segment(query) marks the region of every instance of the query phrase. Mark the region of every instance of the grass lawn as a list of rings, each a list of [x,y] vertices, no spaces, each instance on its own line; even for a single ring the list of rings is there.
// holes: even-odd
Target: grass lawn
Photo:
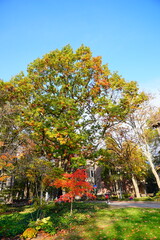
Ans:
[[[93,217],[84,225],[80,227],[76,227],[73,232],[72,230],[65,238],[56,238],[59,239],[67,239],[78,240],[82,239],[89,240],[103,240],[107,239],[114,240],[127,240],[156,239],[160,239],[160,209],[150,209],[130,208],[112,209],[108,208],[110,209],[105,209],[97,211]]]
[[[45,206],[42,210],[43,216],[46,217],[50,216],[50,220],[51,224],[44,229],[48,232],[53,233],[55,230],[56,234],[53,237],[54,240],[100,240],[104,239],[117,240],[125,240],[158,239],[160,240],[160,209],[152,209],[130,208],[115,208],[107,207],[107,203],[85,203],[79,202],[74,204],[74,209],[73,214],[74,215],[70,216],[69,204],[64,204],[56,205],[52,204]],[[10,238],[8,239],[13,239],[12,237],[23,232],[28,226],[28,222],[35,220],[40,213],[33,208],[27,207],[22,211],[18,212],[14,212],[10,214],[4,214],[0,215],[0,239],[5,236]]]

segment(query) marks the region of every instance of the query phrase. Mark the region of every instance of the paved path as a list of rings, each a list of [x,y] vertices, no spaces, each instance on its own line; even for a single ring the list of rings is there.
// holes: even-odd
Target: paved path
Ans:
[[[115,207],[134,207],[149,208],[160,208],[160,202],[152,202],[148,201],[144,202],[140,201],[136,202],[138,201],[111,201],[109,205]]]

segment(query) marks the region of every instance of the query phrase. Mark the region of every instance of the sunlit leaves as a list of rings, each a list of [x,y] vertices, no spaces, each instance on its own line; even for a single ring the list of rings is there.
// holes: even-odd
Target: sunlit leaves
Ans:
[[[71,171],[72,168],[77,168],[85,164],[85,160],[94,156],[98,143],[104,138],[106,130],[115,124],[125,119],[128,113],[135,110],[141,102],[143,102],[146,98],[145,94],[138,93],[138,88],[135,82],[127,82],[116,72],[112,73],[109,69],[107,64],[103,64],[101,56],[93,56],[90,48],[83,45],[74,51],[69,44],[61,49],[57,49],[46,54],[42,58],[38,58],[28,65],[26,76],[22,71],[7,83],[0,82],[1,93],[0,103],[6,107],[4,117],[6,125],[11,127],[2,128],[2,135],[9,134],[8,139],[14,139],[14,146],[18,146],[16,150],[20,149],[24,156],[19,159],[21,160],[35,159],[32,161],[38,164],[36,159],[43,157],[46,161],[54,161],[54,167],[61,167],[66,171]],[[26,138],[23,139],[24,133],[30,140],[32,148],[29,147]],[[32,174],[33,166],[29,164],[31,171],[27,170],[27,174]],[[3,136],[0,141],[4,142]],[[10,143],[8,140],[8,147]]]

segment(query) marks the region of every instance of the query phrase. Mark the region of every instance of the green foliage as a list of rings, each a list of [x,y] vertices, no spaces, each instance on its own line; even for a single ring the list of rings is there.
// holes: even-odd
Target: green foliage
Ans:
[[[55,234],[56,231],[55,231],[52,221],[50,220],[50,216],[45,218],[39,219],[38,219],[35,221],[30,221],[29,226],[30,227],[31,227],[37,230],[37,231],[42,230],[51,234]]]
[[[11,213],[13,214],[1,215],[0,218],[0,224],[2,227],[0,229],[0,237],[7,237],[16,236],[17,234],[21,234],[26,228],[29,222],[30,216],[31,218],[30,214],[22,215],[24,214],[15,213]]]
[[[160,191],[155,194],[157,195],[155,196],[160,197]]]
[[[74,205],[75,210],[73,211],[73,215],[70,215],[70,203],[54,204],[53,203],[46,205],[42,210],[37,210],[33,207],[27,207],[26,210],[19,213],[15,212],[11,214],[6,214],[0,215],[0,226],[3,226],[0,229],[0,237],[12,237],[23,233],[28,226],[36,229],[42,229],[47,232],[53,234],[57,231],[64,229],[68,229],[76,225],[83,223],[99,209],[94,203],[89,203],[75,202]],[[105,203],[102,207],[106,207]]]
[[[136,198],[133,200],[138,201],[153,201],[154,200],[153,197],[142,197],[140,198]]]
[[[155,196],[152,198],[156,201],[160,201],[160,191],[158,192],[157,192]]]
[[[7,212],[8,207],[7,206],[7,205],[2,203],[1,205],[0,203],[0,214],[3,213]]]

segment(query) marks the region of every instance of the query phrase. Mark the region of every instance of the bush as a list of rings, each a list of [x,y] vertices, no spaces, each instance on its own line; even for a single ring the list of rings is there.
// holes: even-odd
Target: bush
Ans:
[[[160,191],[156,193],[156,197],[160,197]]]
[[[101,200],[105,200],[105,196],[103,195],[97,195],[96,198],[96,200],[103,201]]]
[[[27,228],[23,233],[21,236],[22,239],[32,238],[37,236],[37,230],[33,228]]]
[[[29,223],[29,227],[35,228],[37,231],[41,230],[45,230],[43,231],[53,234],[55,234],[56,231],[55,231],[52,221],[51,222],[50,217],[48,217],[41,219],[37,219],[36,221],[32,221]]]
[[[111,195],[110,198],[112,200],[118,200],[118,195]]]
[[[7,205],[2,203],[1,205],[0,203],[0,213],[4,213],[7,212],[8,207],[7,206]]]
[[[20,234],[26,229],[29,222],[30,214],[20,214],[16,212],[11,214],[6,214],[0,215],[0,224],[2,227],[0,229],[0,237],[6,237],[17,236],[15,235]]]
[[[154,200],[159,201],[160,201],[160,191],[158,192],[157,192],[155,196],[153,198]]]
[[[125,193],[121,196],[125,199],[130,199],[128,198],[132,195],[131,194],[127,193]]]
[[[142,197],[138,198],[133,199],[136,201],[153,201],[153,197]]]

